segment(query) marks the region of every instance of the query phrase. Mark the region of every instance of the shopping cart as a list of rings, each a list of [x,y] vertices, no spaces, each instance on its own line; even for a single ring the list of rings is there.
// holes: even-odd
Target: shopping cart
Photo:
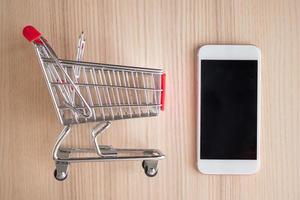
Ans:
[[[165,75],[162,69],[155,69],[124,66],[86,62],[81,62],[85,45],[85,40],[82,32],[78,42],[76,61],[59,59],[48,43],[34,27],[30,26],[26,26],[23,30],[23,34],[26,39],[32,42],[40,62],[43,73],[59,119],[64,127],[58,137],[53,149],[53,156],[56,166],[54,171],[54,175],[57,180],[63,180],[67,178],[69,165],[71,163],[95,161],[136,160],[142,160],[142,167],[144,168],[145,174],[151,177],[156,175],[158,171],[158,160],[163,159],[164,155],[159,150],[153,149],[128,149],[114,148],[111,146],[99,145],[98,140],[98,136],[108,128],[113,120],[147,117],[157,116],[161,110],[164,110],[165,83]],[[70,132],[72,124],[96,122],[96,126],[92,129],[90,134],[92,138],[93,148],[66,148],[61,145]]]

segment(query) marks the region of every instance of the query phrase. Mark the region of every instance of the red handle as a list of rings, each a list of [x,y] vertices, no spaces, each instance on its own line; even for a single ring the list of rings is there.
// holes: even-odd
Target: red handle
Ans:
[[[162,88],[161,97],[161,110],[164,111],[165,105],[165,97],[166,83],[165,84],[166,80],[166,74],[164,74],[166,73],[162,74],[161,79],[161,90]]]
[[[33,42],[34,41],[39,43],[41,42],[39,38],[41,37],[41,34],[37,29],[30,25],[26,26],[23,29],[23,35],[29,42]]]

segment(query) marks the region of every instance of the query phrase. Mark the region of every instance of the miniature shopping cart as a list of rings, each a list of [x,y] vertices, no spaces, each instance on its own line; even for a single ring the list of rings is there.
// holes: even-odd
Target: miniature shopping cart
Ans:
[[[153,149],[126,149],[114,148],[111,146],[99,145],[98,140],[98,136],[108,128],[113,120],[147,117],[157,116],[161,110],[164,110],[165,83],[165,75],[163,71],[164,70],[94,63],[81,61],[83,55],[85,44],[83,32],[79,38],[76,61],[66,60],[59,59],[48,43],[34,27],[30,26],[26,26],[23,30],[23,34],[25,38],[32,42],[40,62],[43,73],[59,119],[64,127],[58,137],[53,150],[53,156],[56,166],[54,171],[54,175],[57,180],[63,180],[67,178],[69,165],[71,163],[94,161],[137,160],[142,160],[142,166],[146,175],[151,177],[156,175],[158,170],[157,165],[159,160],[165,157],[159,150]],[[74,124],[97,122],[90,134],[92,138],[93,148],[66,148],[61,145],[70,132],[72,124]]]

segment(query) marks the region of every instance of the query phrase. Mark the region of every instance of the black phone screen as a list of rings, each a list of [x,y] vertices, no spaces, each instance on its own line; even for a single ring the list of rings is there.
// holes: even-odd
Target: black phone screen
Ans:
[[[201,112],[200,137],[200,159],[242,159],[249,160],[257,158],[257,107],[258,75],[258,64],[257,60],[201,60],[201,103],[200,108]]]

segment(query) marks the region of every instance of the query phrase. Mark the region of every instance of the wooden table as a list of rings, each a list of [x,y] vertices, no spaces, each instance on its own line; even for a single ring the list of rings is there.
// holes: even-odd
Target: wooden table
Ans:
[[[167,0],[129,0],[111,1],[99,0],[75,1],[1,0],[0,5],[0,86],[1,97],[0,104],[0,200],[41,199],[50,200],[77,199],[121,199],[125,200],[144,199],[166,200],[171,199],[206,199],[210,200],[225,199],[232,200],[251,199],[300,199],[300,91],[300,0],[204,0],[200,1],[192,0],[183,1]],[[166,111],[156,118],[131,120],[114,122],[104,138],[103,143],[124,147],[148,147],[159,148],[167,155],[167,159],[159,163],[159,174],[154,178],[146,178],[139,162],[89,163],[71,166],[69,177],[65,182],[57,182],[53,177],[54,164],[51,157],[52,146],[61,127],[56,116],[33,47],[22,37],[22,28],[28,24],[32,24],[41,30],[57,52],[60,57],[74,59],[76,50],[76,43],[79,33],[84,29],[87,39],[85,60],[89,61],[137,66],[164,67],[167,75]],[[254,44],[262,49],[262,168],[258,174],[249,176],[210,176],[200,174],[196,168],[196,51],[203,44]],[[76,145],[87,145],[90,139],[87,131],[92,125],[78,127],[68,143]]]

